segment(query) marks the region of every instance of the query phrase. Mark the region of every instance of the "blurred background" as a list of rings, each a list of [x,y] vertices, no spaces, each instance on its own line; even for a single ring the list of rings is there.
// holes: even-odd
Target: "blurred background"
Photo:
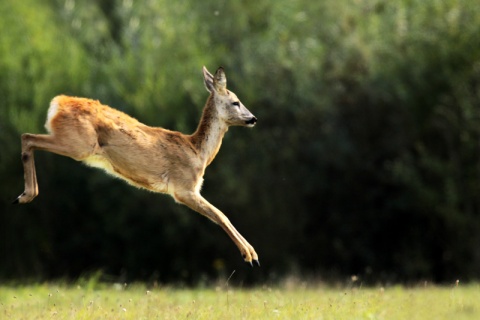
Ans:
[[[427,281],[444,282],[480,280],[480,7],[477,0],[323,0],[166,1],[100,0],[1,0],[0,13],[0,280],[23,280],[75,279],[90,274],[100,274],[103,280],[198,284],[228,277],[235,269],[233,280],[239,283],[274,282],[289,276],[335,282],[355,275],[366,283]],[[43,133],[49,101],[57,94],[90,97],[128,113],[144,123],[189,133],[194,132],[208,94],[204,89],[201,70],[203,64],[213,72],[220,65],[226,69],[229,87],[260,120],[254,129],[231,128],[216,159],[207,170],[202,195],[224,212],[259,254],[262,268],[251,268],[244,263],[236,247],[218,226],[166,196],[141,190],[68,158],[44,152],[35,153],[40,195],[31,204],[14,206],[10,204],[23,190],[23,170],[20,158],[20,133]]]

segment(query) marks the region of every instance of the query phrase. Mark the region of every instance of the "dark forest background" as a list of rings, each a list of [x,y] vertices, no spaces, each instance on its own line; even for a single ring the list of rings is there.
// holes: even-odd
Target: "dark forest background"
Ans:
[[[278,280],[290,274],[333,281],[357,274],[364,282],[461,281],[480,280],[480,7],[477,0],[347,0],[143,1],[121,0],[2,0],[0,6],[0,279],[7,281],[23,279],[44,280],[59,278],[75,279],[95,272],[107,281],[151,281],[195,284],[228,276],[236,269],[233,281],[252,283]],[[231,128],[216,159],[206,171],[203,195],[223,211],[257,250],[263,267],[252,269],[244,263],[236,247],[218,226],[168,197],[133,188],[99,170],[89,168],[69,158],[42,152],[35,153],[40,195],[30,205],[10,205],[23,190],[23,170],[20,158],[20,133],[43,133],[49,100],[60,94],[90,97],[128,113],[144,123],[189,133],[194,131],[208,95],[203,86],[201,69],[203,65],[213,71],[222,64],[226,71],[230,87],[259,120],[255,129]]]

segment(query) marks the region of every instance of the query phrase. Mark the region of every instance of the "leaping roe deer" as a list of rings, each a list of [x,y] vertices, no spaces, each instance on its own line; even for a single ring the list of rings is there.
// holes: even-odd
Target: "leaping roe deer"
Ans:
[[[226,88],[226,78],[223,68],[219,67],[214,76],[203,66],[204,84],[210,93],[198,126],[195,132],[189,135],[143,124],[124,113],[93,100],[82,98],[63,96],[57,96],[51,101],[45,126],[50,134],[23,134],[21,138],[22,144],[22,160],[24,169],[25,189],[14,203],[28,203],[38,195],[38,188],[34,160],[34,150],[43,150],[66,156],[85,163],[90,166],[103,169],[108,173],[125,180],[133,186],[171,195],[177,202],[185,205],[221,226],[237,246],[246,262],[253,266],[252,260],[260,266],[257,254],[254,249],[236,229],[225,215],[201,196],[200,192],[206,167],[212,162],[219,150],[223,137],[230,126],[240,126],[253,127],[258,119],[239,101],[235,94]]]

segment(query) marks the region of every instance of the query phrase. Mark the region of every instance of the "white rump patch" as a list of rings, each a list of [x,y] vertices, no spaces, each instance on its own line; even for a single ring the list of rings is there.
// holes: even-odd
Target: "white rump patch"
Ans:
[[[45,127],[49,133],[52,133],[51,121],[56,114],[57,114],[59,106],[58,102],[56,98],[54,98],[51,102],[48,111],[47,116],[47,120],[45,124]]]

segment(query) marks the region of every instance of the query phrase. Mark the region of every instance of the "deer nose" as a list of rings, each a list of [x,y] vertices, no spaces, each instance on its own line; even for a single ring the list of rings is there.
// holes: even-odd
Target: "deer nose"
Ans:
[[[253,116],[253,117],[245,122],[247,125],[255,125],[257,121],[257,118]]]

